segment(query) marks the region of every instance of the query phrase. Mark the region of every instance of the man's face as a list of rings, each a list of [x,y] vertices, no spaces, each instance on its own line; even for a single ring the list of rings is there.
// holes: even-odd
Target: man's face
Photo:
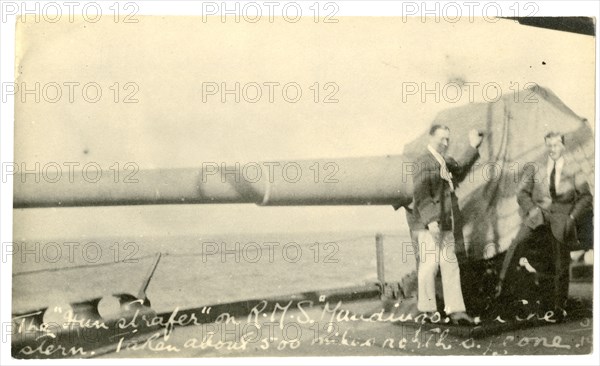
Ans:
[[[556,161],[557,160],[561,157],[563,153],[565,148],[561,140],[560,136],[555,136],[557,137],[553,137],[547,138],[545,142],[547,151],[550,158]]]
[[[440,128],[435,131],[433,135],[430,136],[430,144],[437,152],[441,154],[445,153],[449,145],[450,131],[444,128]]]

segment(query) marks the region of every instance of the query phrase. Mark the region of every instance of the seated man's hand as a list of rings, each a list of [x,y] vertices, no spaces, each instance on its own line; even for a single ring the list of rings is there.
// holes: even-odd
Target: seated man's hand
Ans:
[[[540,208],[537,206],[536,206],[530,210],[529,209],[528,216],[529,217],[533,217],[535,215],[540,213]]]
[[[529,211],[527,216],[525,219],[525,224],[532,229],[536,228],[544,223],[544,219],[543,214],[540,208],[536,206]]]
[[[568,239],[568,237],[572,237],[571,239],[577,240],[576,239],[577,235],[576,224],[574,217],[571,215],[569,215],[566,220],[565,227],[565,235]]]

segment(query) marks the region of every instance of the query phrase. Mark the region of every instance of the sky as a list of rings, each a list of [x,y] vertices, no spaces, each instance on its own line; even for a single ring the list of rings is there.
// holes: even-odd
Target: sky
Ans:
[[[510,20],[486,21],[482,19],[452,23],[385,17],[340,18],[338,23],[329,24],[309,22],[227,23],[195,17],[141,17],[137,24],[99,22],[17,23],[16,83],[23,87],[39,82],[48,94],[37,103],[30,94],[15,106],[15,161],[29,164],[55,162],[95,162],[107,171],[116,163],[133,162],[141,168],[199,167],[206,162],[225,163],[401,154],[404,144],[423,134],[440,111],[493,97],[493,90],[484,95],[482,86],[497,83],[504,95],[531,83],[547,87],[577,114],[594,122],[594,37],[524,26]],[[14,210],[14,239],[33,237],[194,234],[238,232],[371,231],[391,232],[406,229],[403,213],[387,206],[307,207],[266,207],[230,204],[71,208]],[[408,87],[433,89],[438,82],[441,89],[450,82],[474,85],[473,94],[464,87],[460,98],[435,101],[431,94],[423,103],[420,92],[407,96]],[[205,92],[216,85],[233,89],[237,81],[252,99],[258,84],[263,94],[258,102],[234,101],[230,94],[223,103],[220,94],[210,95]],[[94,104],[82,97],[82,87],[96,82],[103,96]],[[287,102],[281,90],[289,82],[303,90],[296,103]],[[266,83],[278,83],[270,103]],[[52,87],[58,84],[63,95],[54,103],[48,101],[56,97]],[[71,103],[68,98],[68,83],[77,83]],[[295,98],[294,89],[288,89],[287,98]],[[327,95],[338,102],[323,103]],[[85,96],[93,100],[93,88]]]

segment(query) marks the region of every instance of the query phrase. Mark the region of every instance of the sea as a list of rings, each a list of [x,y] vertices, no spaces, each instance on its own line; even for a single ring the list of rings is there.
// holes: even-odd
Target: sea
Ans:
[[[145,293],[155,311],[162,312],[249,299],[260,299],[312,291],[363,285],[377,281],[376,233],[365,231],[341,232],[247,233],[210,234],[202,235],[126,236],[87,238],[24,239],[13,243],[13,313],[23,314],[30,311],[124,293],[136,296]],[[385,281],[398,281],[416,268],[408,232],[383,232],[383,261]]]

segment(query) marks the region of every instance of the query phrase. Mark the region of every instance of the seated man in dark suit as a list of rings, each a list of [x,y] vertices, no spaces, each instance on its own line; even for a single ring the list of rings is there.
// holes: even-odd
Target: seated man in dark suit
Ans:
[[[523,225],[508,250],[501,270],[497,296],[501,295],[508,282],[514,280],[507,277],[519,263],[533,245],[538,245],[535,235],[544,234],[540,230],[548,230],[549,243],[542,243],[547,245],[546,253],[553,253],[548,256],[554,274],[553,293],[553,306],[558,316],[566,315],[564,308],[568,295],[569,280],[570,250],[578,250],[579,239],[587,238],[592,226],[593,199],[587,181],[577,165],[564,158],[564,136],[554,131],[545,136],[545,143],[548,154],[547,163],[539,167],[533,164],[528,165],[517,194],[517,200],[524,216]],[[589,247],[591,243],[582,243],[584,247]],[[585,236],[578,236],[578,230]]]

